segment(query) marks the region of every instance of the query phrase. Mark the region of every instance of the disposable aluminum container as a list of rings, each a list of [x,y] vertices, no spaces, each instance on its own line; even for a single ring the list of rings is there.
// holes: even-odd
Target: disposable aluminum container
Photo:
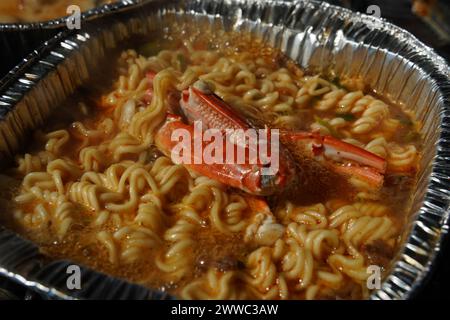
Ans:
[[[62,17],[57,19],[28,23],[0,23],[0,78],[21,61],[21,60],[44,42],[54,36],[59,32],[67,28],[67,17]],[[120,0],[110,4],[106,4],[81,13],[81,25],[98,17],[103,16],[118,9],[123,9],[145,0]]]
[[[26,135],[34,128],[44,125],[52,109],[57,108],[81,84],[95,74],[109,52],[132,37],[148,35],[176,21],[192,24],[206,23],[209,28],[249,32],[280,49],[307,70],[338,76],[359,76],[376,92],[413,111],[423,125],[421,131],[425,143],[421,159],[421,169],[414,192],[414,199],[408,221],[404,226],[403,243],[380,289],[373,292],[370,299],[408,299],[417,293],[432,269],[435,258],[448,234],[450,167],[450,68],[443,59],[409,33],[383,20],[355,13],[345,9],[313,1],[284,2],[224,0],[191,0],[185,1],[169,0],[165,1],[151,1],[133,6],[132,10],[119,10],[105,19],[97,20],[86,29],[74,33],[65,31],[56,36],[7,76],[0,84],[0,161],[4,162],[15,154],[25,142]],[[57,298],[148,299],[172,298],[162,293],[135,285],[83,267],[82,290],[69,291],[66,286],[67,275],[65,271],[71,261],[53,261],[40,254],[36,246],[10,231],[0,229],[0,273],[33,289]],[[92,12],[92,17],[104,15]]]

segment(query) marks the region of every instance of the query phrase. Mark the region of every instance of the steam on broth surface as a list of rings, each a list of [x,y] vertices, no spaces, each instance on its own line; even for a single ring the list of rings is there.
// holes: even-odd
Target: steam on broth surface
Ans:
[[[163,40],[120,52],[110,74],[85,86],[64,106],[58,109],[45,130],[33,133],[34,142],[1,179],[16,188],[2,188],[3,203],[14,213],[3,218],[9,226],[39,245],[43,252],[53,258],[68,258],[108,273],[188,299],[303,299],[366,298],[369,293],[366,284],[368,265],[379,265],[385,273],[397,251],[415,180],[421,141],[413,116],[365,87],[362,79],[325,79],[319,75],[307,74],[280,52],[247,35],[225,34],[206,35],[192,32],[180,38],[168,33]],[[177,105],[181,92],[200,79],[214,86],[214,92],[236,110],[247,117],[254,117],[273,128],[314,131],[359,146],[387,160],[387,171],[382,189],[376,191],[361,180],[350,178],[345,185],[339,179],[327,184],[318,183],[323,178],[329,182],[329,178],[301,163],[303,177],[295,193],[266,197],[256,197],[196,173],[184,166],[174,164],[155,144],[155,133],[164,121],[171,106]],[[268,204],[267,211],[255,210],[254,202]]]

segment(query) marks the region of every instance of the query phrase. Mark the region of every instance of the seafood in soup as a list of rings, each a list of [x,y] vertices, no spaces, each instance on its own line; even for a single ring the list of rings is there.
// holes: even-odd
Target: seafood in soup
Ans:
[[[370,294],[367,284],[369,265],[379,266],[382,273],[386,272],[399,247],[419,163],[421,141],[414,115],[368,89],[360,78],[332,78],[305,71],[281,52],[248,35],[225,33],[216,36],[194,33],[182,39],[171,36],[160,42],[152,42],[119,52],[113,60],[115,68],[81,88],[67,103],[56,110],[46,127],[33,133],[33,142],[1,176],[1,205],[7,207],[1,219],[11,228],[38,244],[48,257],[70,259],[110,274],[187,299],[363,299]],[[195,153],[195,130],[211,136],[198,142],[201,147],[220,159],[231,150],[242,150],[242,161],[215,162]],[[233,130],[255,132],[255,140],[237,138]],[[275,152],[278,156],[278,169],[266,175],[264,170],[272,164]],[[269,163],[258,153],[269,145]],[[276,148],[269,142],[274,135],[280,140]],[[189,161],[175,161],[180,152]],[[173,139],[176,132],[182,132],[184,139]]]

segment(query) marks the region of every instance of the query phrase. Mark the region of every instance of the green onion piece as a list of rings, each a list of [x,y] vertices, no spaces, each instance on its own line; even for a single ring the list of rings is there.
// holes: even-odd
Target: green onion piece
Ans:
[[[161,49],[159,42],[155,41],[151,41],[153,42],[149,42],[143,45],[138,48],[138,53],[142,55],[147,57],[154,56],[159,53],[159,52]]]
[[[408,143],[415,142],[419,140],[420,140],[420,134],[418,132],[414,131],[411,131],[407,133],[404,138],[404,141]]]
[[[340,82],[341,81],[339,77],[335,77],[334,79],[330,81],[332,84],[341,89],[343,88],[343,87]]]
[[[315,121],[322,126],[323,126],[328,129],[328,130],[330,133],[330,135],[336,138],[340,138],[340,134],[325,120],[320,118],[321,117],[315,116],[314,117]]]
[[[184,72],[185,71],[187,67],[187,63],[186,58],[183,54],[178,54],[177,57],[178,62],[180,71]]]
[[[336,116],[342,118],[346,121],[354,121],[356,119],[355,115],[354,115],[350,113],[341,113],[343,114],[338,113],[337,115],[336,113]]]
[[[413,126],[413,122],[409,119],[405,118],[407,119],[401,119],[399,120],[402,125],[407,126]]]
[[[208,42],[207,45],[207,50],[210,51],[217,49],[216,45],[212,42]]]

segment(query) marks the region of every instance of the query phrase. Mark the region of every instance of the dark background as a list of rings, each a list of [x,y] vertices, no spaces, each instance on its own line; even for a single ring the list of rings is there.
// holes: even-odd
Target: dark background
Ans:
[[[431,24],[425,19],[418,16],[412,12],[412,0],[330,0],[327,2],[349,8],[355,11],[366,13],[367,9],[370,5],[376,5],[380,7],[381,17],[409,31],[426,44],[432,47],[442,56],[450,62],[450,35],[448,32],[450,24],[450,0],[440,0],[440,3],[448,6],[448,11],[442,10],[437,14],[442,14],[448,25],[439,27],[439,21]],[[450,300],[450,290],[447,289],[450,284],[450,247],[447,240],[444,244],[437,258],[436,263],[424,286],[414,298],[417,299],[446,299]],[[39,299],[43,298],[34,293],[7,280],[0,277],[0,299]]]

